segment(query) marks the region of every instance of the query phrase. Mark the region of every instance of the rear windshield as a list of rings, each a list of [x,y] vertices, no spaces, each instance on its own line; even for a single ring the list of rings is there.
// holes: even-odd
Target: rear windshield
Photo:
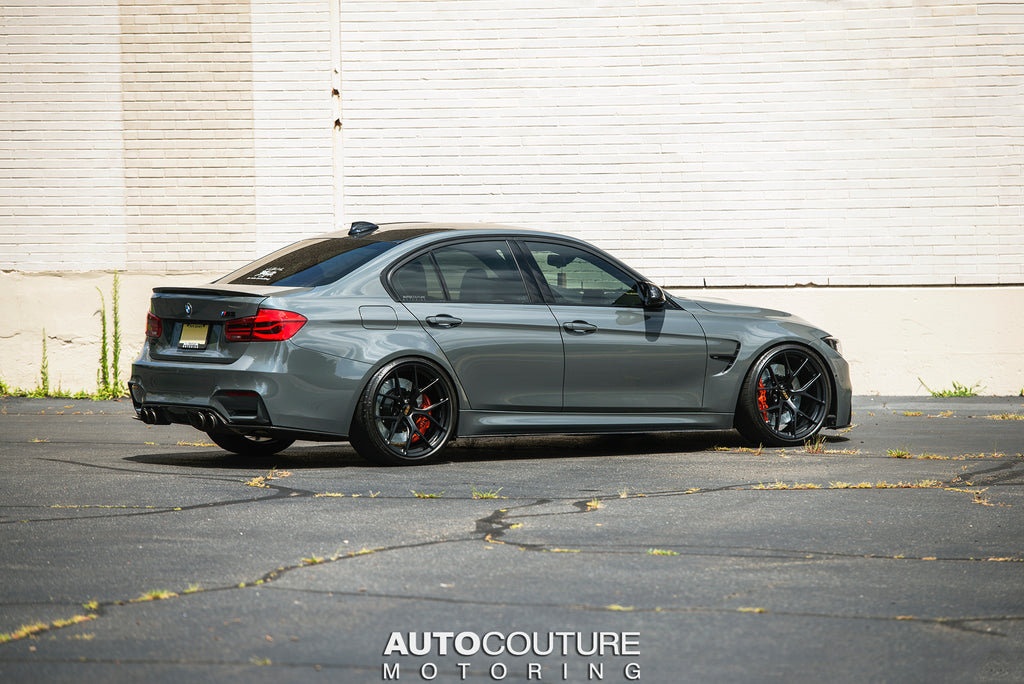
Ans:
[[[244,285],[272,285],[303,287],[316,287],[334,282],[381,254],[397,245],[393,242],[382,242],[348,237],[350,238],[330,238],[301,241],[271,254],[240,269],[216,282]]]

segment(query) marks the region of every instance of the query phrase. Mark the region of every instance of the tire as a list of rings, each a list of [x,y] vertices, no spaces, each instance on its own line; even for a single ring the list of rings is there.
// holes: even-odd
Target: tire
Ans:
[[[293,444],[294,440],[283,438],[263,438],[228,432],[207,432],[210,439],[223,449],[240,455],[254,457],[263,457],[270,456],[284,450]]]
[[[372,376],[358,402],[349,437],[350,442],[360,456],[373,463],[390,466],[420,464],[428,462],[441,452],[454,435],[457,413],[457,399],[454,386],[443,369],[431,362],[423,359],[400,359],[385,365]]]
[[[737,428],[745,438],[756,444],[768,446],[798,446],[815,437],[824,426],[831,400],[831,377],[823,361],[812,350],[800,345],[790,344],[768,349],[751,368],[741,387],[735,421]]]

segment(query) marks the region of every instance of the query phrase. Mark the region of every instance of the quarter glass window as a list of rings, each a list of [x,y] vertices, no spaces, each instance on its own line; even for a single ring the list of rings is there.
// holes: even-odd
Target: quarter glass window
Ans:
[[[444,301],[445,297],[443,289],[435,267],[430,255],[424,255],[404,265],[393,273],[391,277],[391,283],[402,301],[409,302],[425,302]]]

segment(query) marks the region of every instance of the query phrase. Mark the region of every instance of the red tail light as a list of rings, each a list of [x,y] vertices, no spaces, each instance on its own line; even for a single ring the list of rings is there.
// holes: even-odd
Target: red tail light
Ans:
[[[148,338],[159,338],[162,333],[162,320],[150,312],[147,313],[146,326],[146,334]]]
[[[268,309],[260,309],[256,316],[243,318],[226,323],[225,328],[226,339],[230,342],[271,341],[281,341],[291,339],[307,321],[306,317],[293,312]]]

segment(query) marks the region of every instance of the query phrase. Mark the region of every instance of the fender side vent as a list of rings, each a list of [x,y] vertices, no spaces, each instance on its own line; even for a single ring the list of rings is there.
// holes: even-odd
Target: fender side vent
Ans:
[[[708,338],[707,341],[709,356],[709,371],[708,375],[720,375],[729,371],[732,367],[738,357],[740,346],[737,341],[724,339]]]

